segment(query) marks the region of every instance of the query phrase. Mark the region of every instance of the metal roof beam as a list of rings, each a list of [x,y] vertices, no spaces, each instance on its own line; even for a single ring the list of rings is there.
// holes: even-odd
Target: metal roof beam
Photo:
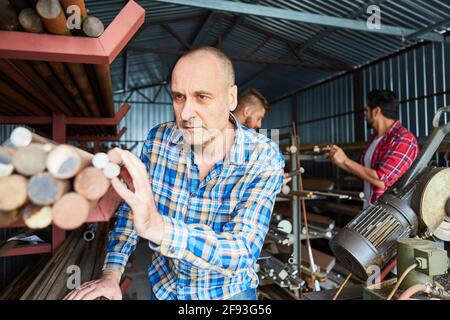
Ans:
[[[265,39],[255,48],[246,56],[249,58],[251,58],[252,57],[268,43],[272,38],[272,36],[268,35],[267,35]]]
[[[434,30],[441,28],[446,28],[450,26],[450,18],[448,18],[444,20],[431,25],[412,34],[411,34],[405,38],[405,41],[415,40],[416,39],[422,35]]]
[[[301,54],[307,49],[313,46],[321,41],[335,32],[339,28],[333,28],[329,27],[317,33],[311,37],[298,48],[298,53]],[[368,6],[371,5],[381,5],[382,3],[388,1],[386,0],[369,0],[365,5],[355,12],[354,12],[347,18],[354,19],[355,19],[359,17],[365,13]]]
[[[303,45],[300,43],[296,43],[291,41],[291,40],[277,34],[272,33],[267,31],[252,23],[245,21],[241,25],[249,29],[267,36],[279,41],[284,42],[288,46],[292,44],[297,47]],[[306,53],[322,60],[322,61],[332,63],[338,65],[340,68],[349,70],[354,68],[350,64],[333,57],[329,56],[311,48],[308,48]]]
[[[222,36],[220,40],[219,38],[214,46],[220,49],[221,49],[226,40],[233,31],[246,19],[246,18],[247,17],[242,15],[237,17],[232,25],[226,30],[225,31]],[[252,4],[256,4],[261,0],[251,0]]]
[[[186,42],[176,31],[167,24],[166,23],[162,23],[161,26],[163,28],[173,37],[181,44],[182,44],[184,48],[190,50],[192,49],[191,45]]]
[[[313,64],[309,63],[301,62],[297,60],[279,59],[276,60],[268,59],[251,58],[243,56],[235,56],[231,55],[229,56],[232,61],[252,63],[258,64],[277,65],[282,65],[303,68],[317,69],[334,70],[342,70],[339,66],[335,66],[320,64]],[[181,51],[174,49],[165,48],[161,48],[139,47],[132,46],[128,47],[129,51],[144,53],[160,54],[171,55],[175,55],[180,56],[186,53],[185,51]]]
[[[379,29],[372,29],[367,27],[366,21],[329,16],[277,8],[272,7],[225,0],[155,0],[158,2],[175,4],[201,8],[216,11],[230,12],[242,15],[252,15],[287,20],[331,27],[383,34],[404,38],[417,32],[418,30],[381,24]],[[431,41],[444,42],[443,36],[434,32],[428,32],[418,37],[418,38]]]
[[[195,37],[191,43],[191,48],[196,48],[200,46],[204,39],[206,35],[206,34],[209,30],[212,23],[214,22],[216,13],[212,12],[207,17],[197,33]]]

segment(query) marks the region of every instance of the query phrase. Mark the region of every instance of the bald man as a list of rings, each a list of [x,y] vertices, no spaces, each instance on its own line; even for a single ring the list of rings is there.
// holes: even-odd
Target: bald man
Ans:
[[[231,113],[237,106],[237,89],[235,82],[233,65],[227,56],[215,48],[205,47],[190,52],[179,59],[172,73],[172,84],[173,105],[176,121],[162,124],[150,130],[139,159],[127,151],[115,150],[120,156],[120,161],[131,177],[130,189],[117,179],[112,180],[113,188],[124,201],[118,210],[114,229],[110,234],[102,278],[84,284],[69,294],[66,299],[94,299],[103,296],[109,299],[122,299],[119,283],[128,260],[135,248],[139,238],[147,240],[152,263],[148,269],[152,299],[162,300],[215,299],[256,300],[257,275],[254,269],[266,236],[276,195],[280,192],[283,176],[284,160],[277,146],[266,137],[241,125]]]
[[[270,111],[269,103],[263,95],[255,89],[251,88],[246,90],[239,96],[237,108],[233,112],[234,115],[239,122],[244,125],[251,129],[256,130],[260,129],[266,112]]]

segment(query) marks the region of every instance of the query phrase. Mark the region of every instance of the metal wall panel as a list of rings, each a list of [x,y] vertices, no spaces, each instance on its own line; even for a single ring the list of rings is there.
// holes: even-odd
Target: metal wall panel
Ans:
[[[450,44],[432,43],[402,54],[366,68],[362,69],[363,83],[363,97],[365,97],[370,90],[379,89],[387,89],[392,90],[398,93],[400,101],[400,119],[405,126],[420,138],[424,138],[430,134],[432,128],[431,123],[433,116],[438,108],[445,106],[449,103],[450,95],[443,93],[449,90],[450,68],[448,61],[450,57]],[[370,133],[366,128],[365,134],[366,140]]]
[[[389,89],[398,93],[400,101],[400,121],[419,138],[424,138],[431,133],[431,121],[437,109],[450,104],[449,84],[450,78],[450,44],[432,43],[403,53],[373,65],[369,65],[361,69],[362,81],[361,95],[363,104],[369,91],[377,89]],[[297,121],[299,125],[299,133],[305,143],[333,142],[338,143],[348,143],[355,142],[354,88],[353,76],[349,74],[296,94],[297,104]],[[288,97],[275,105],[269,119],[278,119],[272,123],[268,121],[267,126],[271,128],[288,126],[291,121],[280,122],[275,113],[284,113],[283,109],[275,108],[291,101],[292,97]],[[364,122],[364,134],[366,141],[372,133]]]
[[[168,92],[169,88],[167,85],[158,87],[143,89],[139,91],[143,94],[134,93],[128,100],[131,106],[130,110],[120,124],[118,130],[123,127],[127,127],[127,131],[121,139],[121,141],[126,142],[127,145],[131,145],[135,142],[139,142],[138,146],[132,152],[139,156],[143,143],[150,129],[159,124],[173,120],[174,118],[172,103],[172,99]],[[121,96],[119,95],[115,97],[116,101],[115,107],[117,112],[121,105],[120,101],[127,98],[128,94],[124,94]],[[156,103],[150,103],[145,97],[149,98],[151,100],[156,97]]]
[[[352,114],[354,107],[353,96],[353,80],[351,76],[347,75],[334,81],[325,83],[312,89],[299,94],[297,97],[297,121],[299,125],[298,132],[304,143],[327,142],[332,141],[336,143],[347,143],[353,141],[355,136],[354,129],[354,115]]]

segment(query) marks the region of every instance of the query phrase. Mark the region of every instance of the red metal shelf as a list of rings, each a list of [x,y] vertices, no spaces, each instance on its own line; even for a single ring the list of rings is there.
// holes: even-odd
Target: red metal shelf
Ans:
[[[145,9],[132,0],[130,0],[110,24],[99,38],[90,38],[30,33],[11,31],[0,31],[0,58],[28,60],[92,64],[111,64],[121,51],[132,38],[144,22],[145,16]]]
[[[90,38],[41,34],[35,34],[23,32],[5,31],[0,31],[0,58],[90,64],[111,64],[121,51],[133,37],[144,22],[146,10],[134,1],[130,0],[110,24],[99,38]],[[65,143],[68,139],[66,131],[67,126],[90,126],[94,125],[107,126],[117,126],[131,107],[125,103],[113,118],[91,118],[69,117],[59,114],[53,114],[53,116],[0,116],[0,123],[7,124],[52,125],[52,139],[59,143]],[[2,257],[55,252],[65,239],[65,231],[52,225],[52,243],[35,245],[19,246],[11,249],[2,254]],[[100,213],[91,214],[86,222],[104,222],[109,220],[114,212],[108,215]],[[25,227],[24,221],[19,221],[5,228]],[[120,137],[125,131],[126,127],[116,136],[108,136],[107,139]],[[94,136],[85,138],[96,140]],[[83,139],[80,137],[68,137],[72,138]]]
[[[43,243],[45,244],[29,245],[24,245],[15,247],[8,250],[1,254],[0,253],[0,257],[6,257],[19,256],[36,254],[51,253],[52,251],[52,245],[48,243]]]

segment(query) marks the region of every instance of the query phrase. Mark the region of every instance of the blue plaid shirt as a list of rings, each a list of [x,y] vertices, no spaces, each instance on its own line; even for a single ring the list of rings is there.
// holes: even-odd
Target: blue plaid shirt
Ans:
[[[260,254],[269,225],[271,214],[276,196],[280,191],[283,178],[284,160],[277,145],[268,138],[240,125],[231,114],[230,118],[236,127],[235,142],[224,160],[215,164],[203,181],[199,180],[199,170],[194,161],[193,152],[189,149],[184,151],[182,134],[174,122],[162,124],[152,129],[142,149],[141,158],[148,171],[157,208],[163,219],[164,233],[161,245],[157,246],[149,241],[149,247],[153,250],[152,262],[148,269],[149,277],[153,292],[158,299],[186,300],[195,299],[227,299],[242,291],[258,287],[258,278],[254,268],[255,263]],[[110,232],[106,258],[104,268],[112,268],[123,272],[129,257],[135,249],[139,237],[133,227],[132,214],[129,207],[125,202],[118,209],[114,230]]]

